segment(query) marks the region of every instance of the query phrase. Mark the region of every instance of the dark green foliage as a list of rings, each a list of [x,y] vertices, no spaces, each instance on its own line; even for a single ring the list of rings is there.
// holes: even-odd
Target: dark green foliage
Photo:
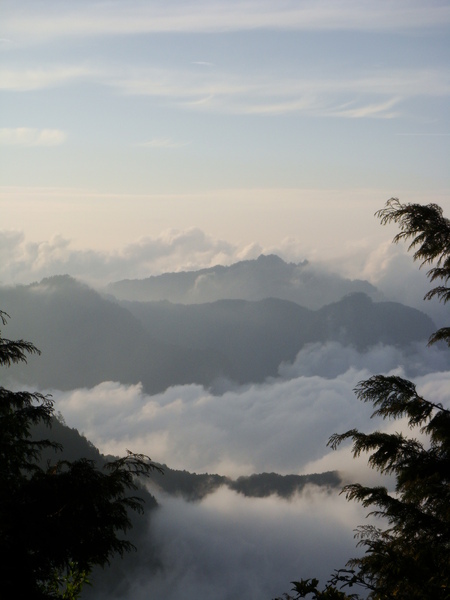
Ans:
[[[71,462],[63,460],[42,467],[40,454],[47,449],[60,450],[60,445],[48,439],[32,439],[33,428],[41,424],[51,426],[53,414],[53,404],[50,397],[35,393],[10,391],[0,386],[0,556],[0,576],[2,597],[46,598],[73,597],[94,565],[105,565],[115,553],[122,554],[133,547],[129,541],[119,538],[118,533],[127,531],[131,525],[129,510],[143,512],[141,497],[127,495],[129,491],[137,489],[135,476],[146,475],[153,469],[161,470],[149,461],[148,457],[128,452],[127,456],[107,463],[104,470],[97,469],[95,461],[82,459]],[[0,339],[0,366],[25,361],[27,353],[38,353],[37,349],[29,342]],[[6,313],[0,312],[2,323],[6,323]]]
[[[330,437],[329,444],[334,449],[344,441],[351,440],[353,456],[369,453],[368,465],[383,474],[393,476],[395,481],[395,489],[393,493],[383,486],[367,487],[356,483],[345,487],[343,491],[349,500],[355,500],[371,510],[370,515],[382,518],[382,528],[373,525],[359,526],[356,531],[357,544],[365,549],[363,557],[350,560],[347,564],[349,569],[336,572],[322,593],[317,588],[317,580],[304,580],[296,584],[297,599],[313,594],[312,598],[359,598],[358,594],[348,596],[328,595],[359,585],[366,589],[367,598],[374,600],[394,599],[399,600],[450,600],[450,411],[440,404],[429,401],[421,396],[412,382],[397,376],[376,375],[358,384],[354,392],[361,401],[372,403],[375,409],[373,415],[387,419],[406,419],[409,429],[416,432],[415,437],[399,433],[390,434],[378,431],[368,434],[353,429]],[[424,298],[429,299],[436,296],[445,303],[450,299],[450,289],[446,285],[450,278],[450,222],[444,218],[439,206],[402,205],[397,199],[390,199],[383,210],[377,213],[384,224],[392,221],[400,225],[401,231],[393,241],[412,240],[408,249],[414,250],[414,259],[422,261],[421,265],[436,263],[427,273],[431,281],[443,280],[444,285],[431,289]],[[430,343],[444,338],[450,346],[450,328],[444,328],[431,336]]]
[[[358,544],[365,548],[364,557],[349,561],[348,565],[358,573],[358,581],[370,590],[369,598],[450,598],[450,411],[419,396],[413,384],[398,377],[385,377],[378,375],[359,384],[355,392],[362,401],[371,402],[376,408],[374,415],[397,419],[406,416],[410,429],[418,428],[425,440],[405,436],[401,433],[388,434],[381,432],[366,434],[353,430],[331,437],[329,443],[334,449],[344,440],[351,439],[353,455],[358,457],[363,451],[370,454],[369,465],[383,474],[394,475],[396,481],[395,494],[390,494],[385,487],[366,487],[359,484],[348,485],[343,490],[349,500],[356,500],[372,510],[369,514],[384,518],[387,524],[386,530],[371,525],[357,528]]]
[[[341,485],[341,480],[337,472],[324,472],[326,473],[302,475],[282,475],[275,473],[269,473],[255,474],[248,476],[241,476],[235,481],[229,483],[229,487],[237,492],[249,497],[266,497],[275,494],[283,498],[290,498],[296,493],[300,493],[306,485],[313,485],[322,486],[328,488],[335,488]]]
[[[293,586],[292,592],[297,595],[293,596],[288,594],[283,594],[283,599],[288,600],[298,600],[302,598],[309,598],[312,600],[341,600],[350,599],[354,596],[349,596],[337,589],[331,584],[326,586],[324,590],[319,590],[318,587],[319,581],[315,578],[311,579],[302,580],[299,582],[292,582]]]
[[[385,208],[376,213],[383,225],[392,222],[397,223],[401,231],[394,238],[394,244],[404,240],[410,242],[408,250],[414,250],[413,259],[421,261],[420,267],[436,263],[427,273],[431,282],[440,280],[442,284],[433,288],[424,297],[428,300],[437,296],[440,301],[447,303],[450,299],[450,289],[447,285],[450,278],[450,221],[444,217],[441,207],[435,204],[424,205],[412,204],[401,204],[397,198],[391,198],[386,204]],[[441,328],[430,337],[429,343],[432,344],[440,340],[445,340],[450,346],[450,328]]]
[[[171,469],[165,465],[162,465],[164,470],[164,478],[150,476],[150,484],[154,486],[154,489],[161,490],[170,495],[181,497],[190,502],[196,502],[201,500],[218,489],[223,485],[228,485],[230,481],[227,477],[216,474],[203,473],[203,474],[192,473],[185,471]]]
[[[387,202],[385,207],[376,213],[383,225],[393,222],[398,224],[401,231],[393,239],[394,243],[411,240],[408,250],[414,250],[413,259],[422,261],[420,266],[429,265],[435,262],[436,266],[430,269],[427,274],[431,282],[440,279],[446,283],[450,276],[450,221],[443,216],[442,208],[435,204],[424,205],[414,204],[401,204],[397,198],[392,198]],[[437,294],[440,300],[446,301],[450,298],[448,294],[441,295],[438,290],[441,288],[435,288],[426,295],[427,300]],[[446,288],[449,293],[450,288]]]

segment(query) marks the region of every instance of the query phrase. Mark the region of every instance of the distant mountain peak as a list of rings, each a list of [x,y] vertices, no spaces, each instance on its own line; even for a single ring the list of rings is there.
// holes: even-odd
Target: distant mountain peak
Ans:
[[[351,292],[343,297],[341,301],[342,304],[348,304],[354,306],[364,306],[371,305],[373,302],[372,298],[366,293],[357,291],[358,292]]]
[[[256,259],[240,261],[229,266],[219,266],[187,272],[169,273],[138,280],[124,280],[109,284],[106,291],[120,300],[153,301],[169,300],[170,302],[184,304],[201,304],[223,299],[235,299],[255,301],[271,297],[290,301],[309,308],[319,308],[323,305],[338,301],[348,293],[362,292],[381,300],[380,294],[369,282],[360,280],[352,281],[337,274],[328,273],[317,269],[306,260],[299,263],[286,262],[276,254],[262,254]]]
[[[78,280],[67,274],[62,274],[60,275],[55,275],[48,277],[44,278],[38,282],[34,282],[28,285],[30,288],[39,289],[53,290],[68,289],[82,289],[86,290],[91,289],[88,285]]]
[[[255,260],[259,263],[269,264],[274,266],[285,265],[287,264],[284,260],[277,255],[273,254],[267,254],[269,255],[262,254]]]
[[[269,265],[275,267],[292,267],[296,268],[300,267],[304,267],[308,265],[308,260],[305,259],[299,263],[287,262],[279,256],[275,254],[261,254],[256,260],[252,261],[245,261],[249,263],[253,262],[257,264]]]

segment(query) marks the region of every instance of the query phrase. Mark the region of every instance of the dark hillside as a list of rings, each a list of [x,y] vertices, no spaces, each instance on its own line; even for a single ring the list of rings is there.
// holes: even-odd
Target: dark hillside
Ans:
[[[337,341],[362,351],[378,343],[407,347],[412,342],[426,340],[435,328],[430,318],[420,311],[392,302],[374,302],[363,293],[350,294],[337,302],[314,311],[287,300],[268,298],[258,301],[236,300],[221,300],[211,303],[186,305],[163,302],[113,302],[67,276],[50,278],[28,286],[0,288],[2,307],[10,316],[8,331],[12,339],[29,338],[42,352],[42,356],[31,356],[27,365],[12,366],[5,374],[7,378],[41,388],[66,390],[94,386],[104,381],[118,381],[124,384],[142,384],[147,394],[161,392],[170,386],[193,383],[211,386],[219,381],[230,380],[240,384],[259,382],[277,375],[281,362],[292,362],[306,343]]]
[[[218,353],[196,349],[188,349],[152,338],[140,321],[122,307],[103,298],[95,291],[66,276],[44,280],[38,284],[1,289],[2,307],[11,317],[8,324],[9,335],[15,339],[28,338],[41,350],[43,355],[31,357],[26,365],[13,366],[6,374],[23,382],[45,388],[53,388],[65,390],[93,386],[107,380],[119,381],[124,384],[142,383],[145,389],[154,393],[163,390],[171,385],[214,380],[226,364],[226,359]]]

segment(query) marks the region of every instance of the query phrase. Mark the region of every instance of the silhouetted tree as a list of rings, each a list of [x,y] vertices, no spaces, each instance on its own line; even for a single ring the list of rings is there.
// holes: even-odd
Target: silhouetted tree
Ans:
[[[59,445],[46,439],[34,440],[31,436],[31,427],[41,422],[51,426],[53,414],[53,403],[50,397],[26,391],[16,392],[0,387],[0,582],[1,598],[77,598],[93,566],[106,564],[115,553],[122,554],[133,548],[130,542],[117,536],[121,532],[125,532],[131,527],[128,510],[143,512],[142,499],[127,493],[137,489],[135,476],[146,475],[153,469],[161,470],[145,456],[128,452],[126,456],[108,463],[103,470],[98,469],[93,461],[85,459],[70,462],[63,460],[42,467],[40,460],[41,453],[45,448],[62,449]],[[12,341],[0,336],[0,365],[7,366],[19,362],[26,362],[27,354],[40,353],[33,344],[22,340]],[[1,322],[5,326],[7,314],[0,311]]]
[[[284,593],[284,599],[315,598],[360,598],[358,593],[345,595],[343,591],[360,585],[371,600],[398,599],[402,600],[427,599],[448,600],[450,596],[450,411],[441,405],[425,399],[417,391],[413,383],[400,377],[377,375],[358,384],[355,391],[361,401],[372,403],[375,409],[374,415],[387,419],[407,418],[408,428],[420,430],[420,439],[399,433],[389,434],[379,431],[369,434],[361,433],[355,429],[331,436],[328,443],[333,449],[346,440],[352,440],[352,452],[355,457],[364,452],[370,453],[368,462],[370,467],[395,478],[395,493],[390,493],[384,486],[368,487],[357,484],[348,485],[343,490],[349,500],[357,500],[365,507],[372,508],[370,514],[382,518],[386,524],[383,528],[368,525],[359,527],[356,531],[357,543],[365,549],[363,557],[350,560],[346,569],[335,572],[324,590],[318,590],[318,580],[303,580],[294,583],[294,597]],[[402,204],[394,197],[377,214],[383,225],[394,221],[401,229],[393,241],[409,240],[414,259],[421,261],[421,266],[434,264],[427,274],[431,281],[440,281],[441,285],[430,290],[424,298],[429,299],[436,296],[445,303],[450,299],[450,221],[444,217],[441,208],[435,205]],[[432,335],[428,343],[444,340],[450,345],[450,328],[442,328]]]

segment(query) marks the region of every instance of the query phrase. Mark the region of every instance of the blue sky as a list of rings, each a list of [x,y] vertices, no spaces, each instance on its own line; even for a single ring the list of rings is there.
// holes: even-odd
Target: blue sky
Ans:
[[[298,258],[339,253],[344,246],[387,238],[372,215],[392,195],[406,202],[436,202],[450,209],[449,180],[450,2],[315,0],[182,1],[76,2],[4,0],[0,8],[0,128],[2,229],[23,233],[24,242],[42,242],[61,236],[76,248],[111,252],[149,236],[157,237],[170,230],[188,231],[197,228],[212,239],[229,241],[238,248],[271,249],[297,243]],[[188,260],[172,268],[196,266]]]

